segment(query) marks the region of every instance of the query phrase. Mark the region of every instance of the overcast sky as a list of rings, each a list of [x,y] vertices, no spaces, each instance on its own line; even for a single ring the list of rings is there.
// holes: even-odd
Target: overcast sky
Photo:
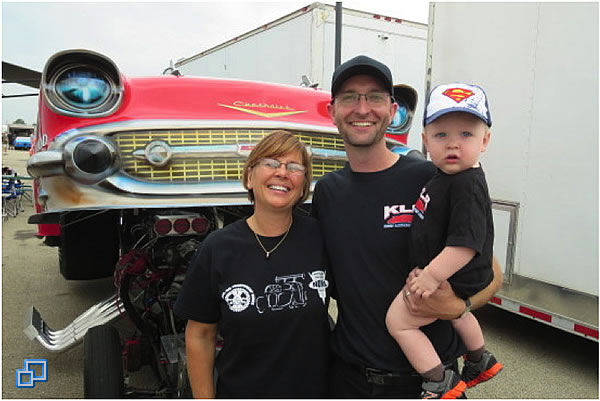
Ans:
[[[132,76],[149,75],[159,75],[173,61],[196,54],[290,13],[310,4],[311,0],[299,1],[288,0],[275,2],[241,1],[151,2],[2,2],[2,60],[38,71],[42,70],[47,59],[56,52],[67,49],[84,48],[99,52],[111,58],[124,74]],[[428,13],[428,2],[424,0],[348,0],[342,2],[343,7],[419,22],[427,23]],[[37,97],[2,99],[2,124],[11,123],[20,117],[29,125],[35,122],[37,110]],[[35,93],[35,89],[13,84],[2,84],[2,94]],[[335,1],[320,1],[327,4],[335,5]]]

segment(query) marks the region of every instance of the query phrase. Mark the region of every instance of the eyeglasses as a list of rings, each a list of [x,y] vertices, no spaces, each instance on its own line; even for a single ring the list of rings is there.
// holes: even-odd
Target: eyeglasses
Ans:
[[[306,168],[305,166],[298,163],[293,162],[283,163],[278,160],[269,158],[262,158],[258,163],[258,165],[263,166],[271,170],[277,170],[281,165],[285,166],[288,173],[291,174],[301,174],[305,172]]]
[[[347,106],[353,106],[358,104],[363,95],[368,105],[373,106],[380,106],[386,104],[387,100],[391,97],[388,93],[382,92],[372,92],[365,94],[358,93],[354,92],[349,92],[338,95],[335,99],[341,104]]]

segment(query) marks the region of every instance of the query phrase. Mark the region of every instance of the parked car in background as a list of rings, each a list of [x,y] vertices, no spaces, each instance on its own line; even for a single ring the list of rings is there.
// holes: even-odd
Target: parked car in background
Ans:
[[[32,145],[32,141],[31,137],[27,136],[27,137],[16,137],[13,143],[13,146],[16,151],[18,149],[23,150],[28,150],[30,149]]]

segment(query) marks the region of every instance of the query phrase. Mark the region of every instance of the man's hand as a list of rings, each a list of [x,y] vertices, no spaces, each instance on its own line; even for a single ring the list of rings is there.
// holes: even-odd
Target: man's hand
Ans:
[[[428,298],[422,298],[410,293],[408,284],[403,288],[404,299],[409,310],[414,316],[433,318],[447,320],[451,320],[459,316],[465,309],[465,302],[456,296],[448,282],[444,281]],[[407,283],[412,281],[422,273],[423,269],[414,269],[408,276]]]

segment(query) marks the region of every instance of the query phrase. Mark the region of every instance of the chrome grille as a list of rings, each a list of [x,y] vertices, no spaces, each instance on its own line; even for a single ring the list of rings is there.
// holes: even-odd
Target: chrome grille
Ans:
[[[137,179],[150,182],[165,183],[190,183],[220,181],[239,181],[242,177],[242,171],[245,160],[243,157],[225,158],[197,158],[175,159],[168,165],[164,167],[157,167],[150,164],[146,161],[133,156],[133,152],[143,150],[151,141],[163,141],[173,146],[255,144],[274,130],[246,129],[190,129],[188,130],[168,130],[121,132],[112,136],[119,149],[122,165],[122,171],[126,174]],[[294,135],[306,145],[316,148],[339,151],[344,151],[343,140],[338,136],[330,134],[293,131]],[[313,157],[313,177],[318,178],[329,172],[337,170],[344,166],[344,161],[320,159]]]

